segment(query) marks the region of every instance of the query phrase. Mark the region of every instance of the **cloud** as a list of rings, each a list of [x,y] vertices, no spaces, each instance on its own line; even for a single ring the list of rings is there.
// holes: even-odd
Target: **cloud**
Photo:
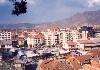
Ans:
[[[34,5],[36,2],[36,0],[27,0],[27,1],[30,5]]]
[[[7,0],[0,0],[0,4],[4,4],[6,1]]]
[[[100,5],[100,0],[87,0],[88,2],[88,7],[93,7],[99,5]]]

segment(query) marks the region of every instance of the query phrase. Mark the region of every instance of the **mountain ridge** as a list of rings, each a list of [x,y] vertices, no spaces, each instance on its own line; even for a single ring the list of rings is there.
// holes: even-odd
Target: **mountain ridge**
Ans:
[[[66,19],[53,22],[44,23],[38,24],[27,23],[23,23],[9,24],[0,24],[0,28],[34,28],[32,27],[37,28],[44,28],[57,27],[63,27],[61,28],[74,26],[78,27],[76,26],[90,25],[100,25],[100,19],[99,21],[100,17],[100,10],[96,10],[98,11],[87,11],[80,13],[78,13],[69,18]]]

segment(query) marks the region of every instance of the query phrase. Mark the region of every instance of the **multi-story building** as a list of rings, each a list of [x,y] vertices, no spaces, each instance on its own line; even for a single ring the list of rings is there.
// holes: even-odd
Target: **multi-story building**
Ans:
[[[10,31],[0,31],[0,40],[11,40],[11,38],[12,36]]]
[[[71,33],[73,41],[75,41],[81,39],[82,39],[82,35],[79,31],[75,30],[72,30]]]
[[[59,45],[59,44],[63,45],[61,46],[65,48],[67,47],[68,49],[70,45],[70,48],[74,46],[79,47],[76,45],[80,45],[78,41],[84,40],[87,41],[88,39],[88,37],[92,37],[94,36],[94,32],[92,33],[93,30],[92,27],[85,27],[87,26],[83,27],[79,30],[75,29],[77,30],[73,29],[61,29],[57,28],[47,29],[47,31],[41,31],[43,32],[35,30],[31,30],[27,31],[27,30],[20,31],[16,33],[16,32],[12,34],[10,31],[1,31],[0,36],[0,40],[10,40],[13,36],[14,34],[14,38],[11,40],[16,41],[18,41],[18,43],[16,42],[17,45],[24,45],[25,43],[29,46],[33,46],[37,45],[44,44],[48,46]],[[15,41],[14,44],[15,46]]]
[[[63,46],[67,46],[65,45],[67,41],[74,41],[78,40],[82,38],[82,34],[76,30],[62,29],[56,30],[48,29],[48,31],[42,33],[45,35],[45,39],[46,45],[51,45],[62,44]]]
[[[95,37],[95,32],[93,28],[94,27],[84,26],[83,27],[82,26],[80,30],[79,28],[79,32],[83,33],[82,34],[82,38],[85,39],[89,37]]]
[[[36,34],[36,32],[32,32],[34,31],[30,32],[26,32],[28,33],[28,37],[26,38],[28,46],[34,46],[36,43],[34,37]]]
[[[46,45],[55,45],[60,43],[60,31],[55,29],[53,30],[48,29],[48,31],[44,32],[43,33],[45,37],[45,41]]]
[[[69,41],[71,43],[75,42],[80,39],[82,38],[82,34],[76,30],[65,30],[61,31],[60,35],[61,33],[60,39],[62,43],[63,47],[64,47],[68,48],[69,46],[68,45]],[[68,43],[67,44],[67,42],[68,42]]]
[[[28,37],[26,38],[28,46],[33,46],[31,47],[38,45],[39,45],[44,43],[44,38],[45,38],[43,34],[44,33],[38,32],[30,32],[29,34],[28,32]]]

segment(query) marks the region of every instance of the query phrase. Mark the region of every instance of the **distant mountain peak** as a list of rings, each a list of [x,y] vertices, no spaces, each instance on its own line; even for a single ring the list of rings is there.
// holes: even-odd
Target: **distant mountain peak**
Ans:
[[[68,25],[69,24],[73,26],[74,25],[78,26],[79,25],[91,25],[100,24],[100,10],[96,10],[98,11],[86,11],[82,13],[78,13],[69,18],[64,20],[65,22],[66,20],[66,23],[62,23]],[[62,22],[63,22],[63,21],[62,20]]]
[[[57,22],[44,23],[38,24],[24,23],[10,24],[0,24],[0,28],[30,28],[35,27],[36,28],[43,29],[47,28],[54,27],[54,26],[64,28],[72,26],[70,27],[74,26],[78,27],[76,26],[90,25],[96,25],[94,24],[99,25],[100,23],[100,10],[96,10],[98,11],[86,11],[81,13],[77,13],[71,17],[63,20],[55,21]]]

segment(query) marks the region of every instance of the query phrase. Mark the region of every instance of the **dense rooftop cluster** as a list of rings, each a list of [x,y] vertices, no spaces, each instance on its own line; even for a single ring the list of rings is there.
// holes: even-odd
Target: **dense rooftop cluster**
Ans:
[[[100,34],[98,31],[91,33],[92,31],[93,30],[94,31],[94,29],[89,28],[85,26],[86,27],[84,27],[77,29],[72,29],[68,28],[64,29],[56,28],[41,30],[31,29],[13,30],[1,30],[0,33],[0,48],[1,60],[9,64],[9,62],[10,60],[12,64],[13,62],[14,67],[18,69],[20,68],[28,70],[30,69],[34,70],[38,69],[36,70],[98,70],[100,69],[99,65],[100,57]],[[88,30],[89,29],[90,29],[92,30]]]

